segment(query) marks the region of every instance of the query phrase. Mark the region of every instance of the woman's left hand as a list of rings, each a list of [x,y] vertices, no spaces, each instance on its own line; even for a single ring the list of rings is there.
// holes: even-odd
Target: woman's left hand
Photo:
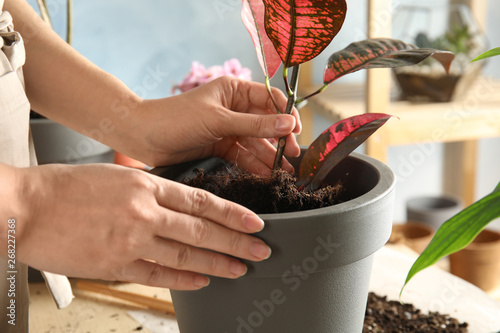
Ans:
[[[293,134],[301,132],[301,125],[298,113],[294,108],[292,115],[276,114],[274,105],[264,85],[256,82],[245,81],[230,77],[222,77],[185,93],[167,98],[155,100],[145,100],[140,104],[136,119],[136,132],[131,135],[139,141],[133,142],[126,153],[153,166],[176,164],[180,162],[214,156],[226,159],[251,172],[269,175],[276,149],[267,139],[287,136],[285,155],[298,157],[300,148]],[[283,93],[275,89],[273,95],[281,110],[285,110],[287,100]],[[283,168],[293,172],[292,166],[284,159]]]

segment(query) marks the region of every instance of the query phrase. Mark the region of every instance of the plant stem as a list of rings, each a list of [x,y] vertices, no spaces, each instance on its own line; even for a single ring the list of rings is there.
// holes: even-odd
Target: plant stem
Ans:
[[[40,14],[43,20],[44,21],[50,26],[48,27],[52,27],[49,13],[46,5],[45,0],[37,0],[37,2],[40,12]]]
[[[67,0],[67,31],[66,40],[69,45],[71,45],[72,41],[72,34],[73,16],[72,9],[73,5],[73,1],[71,0]]]
[[[304,97],[297,100],[297,104],[301,103],[314,96],[318,94],[323,92],[328,86],[328,84],[324,84],[324,85],[319,88],[319,89],[312,93]]]
[[[272,101],[277,112],[281,114],[282,112],[279,108],[276,101],[275,100],[273,96],[271,87],[269,78],[267,75],[265,78],[265,85],[269,95]]]
[[[288,79],[288,69],[289,68],[285,67],[283,69],[283,76],[285,87],[286,92],[289,97],[293,95],[294,94],[290,86]]]
[[[291,85],[290,83],[292,93],[289,97],[285,113],[287,114],[291,114],[297,97],[297,90],[299,73],[299,69],[300,65],[293,66],[291,81]],[[278,143],[277,150],[273,166],[273,170],[277,170],[281,168],[283,155],[285,149],[286,143],[286,136],[280,138]]]

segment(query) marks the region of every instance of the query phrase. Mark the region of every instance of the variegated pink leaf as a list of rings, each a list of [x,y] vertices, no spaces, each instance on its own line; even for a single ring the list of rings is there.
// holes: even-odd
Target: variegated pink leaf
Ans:
[[[348,118],[338,122],[331,126],[320,135],[310,146],[307,150],[303,158],[299,169],[297,185],[300,190],[314,190],[321,186],[324,179],[336,165],[346,157],[387,121],[391,116],[386,114],[376,113],[367,113]]]
[[[262,0],[242,0],[243,4],[241,15],[242,20],[250,35],[254,44],[259,63],[266,77],[272,78],[280,67],[282,61],[265,31],[264,22],[264,4]]]
[[[431,56],[440,62],[448,73],[454,54],[451,52],[432,49],[420,49],[411,44],[408,44],[399,40],[381,38],[383,39],[370,39],[350,44],[346,48],[331,55],[324,73],[323,82],[328,84],[347,74],[363,69],[378,68],[391,68],[412,65],[416,64]]]
[[[320,54],[330,43],[339,31],[344,21],[347,7],[345,0],[263,0],[265,5],[265,27],[267,34],[273,43],[286,68],[287,67],[292,67],[308,61]]]

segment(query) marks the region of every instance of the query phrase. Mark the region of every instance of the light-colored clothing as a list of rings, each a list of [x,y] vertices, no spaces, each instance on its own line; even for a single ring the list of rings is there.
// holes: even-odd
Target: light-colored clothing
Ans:
[[[20,35],[13,30],[11,16],[6,12],[2,12],[0,7],[0,124],[0,162],[18,167],[28,167],[36,164],[29,134],[29,119],[30,105],[24,92],[24,84],[21,69],[25,59],[24,48]],[[17,260],[8,262],[8,258],[0,256],[0,332],[28,332],[28,322],[29,296],[27,278],[27,266]],[[16,216],[2,216],[0,223],[7,223],[8,219]],[[23,221],[16,221],[16,224],[23,223]],[[20,245],[17,241],[16,248]],[[13,267],[8,265],[13,263]]]
[[[14,29],[11,16],[8,12],[2,11],[3,0],[0,0],[0,163],[6,164],[18,167],[29,167],[37,164],[29,128],[29,121],[30,105],[25,93],[22,70],[25,60],[25,51],[22,38]],[[12,261],[0,255],[0,332],[5,333],[15,332],[25,333],[29,332],[29,295],[27,279],[27,266],[16,259]],[[69,283],[66,277],[48,273],[44,273],[47,283],[59,307],[67,306],[73,297]],[[16,219],[16,216],[0,216],[0,223],[7,223],[9,219]],[[21,224],[26,221],[15,220],[15,225]],[[16,239],[15,247],[22,246]],[[2,248],[2,252],[7,250]]]

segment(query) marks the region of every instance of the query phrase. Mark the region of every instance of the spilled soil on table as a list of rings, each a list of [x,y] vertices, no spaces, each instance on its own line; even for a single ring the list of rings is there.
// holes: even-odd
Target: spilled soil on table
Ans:
[[[363,330],[363,333],[390,333],[413,332],[446,333],[464,333],[468,332],[468,324],[459,322],[458,320],[446,314],[441,314],[437,312],[431,312],[425,315],[411,304],[401,303],[399,301],[387,300],[388,299],[370,292],[368,300]]]

